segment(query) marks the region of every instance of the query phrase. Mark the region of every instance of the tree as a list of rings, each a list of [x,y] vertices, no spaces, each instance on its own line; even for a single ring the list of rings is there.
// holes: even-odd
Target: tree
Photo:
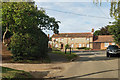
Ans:
[[[111,2],[111,6],[110,13],[111,17],[114,17],[116,21],[114,23],[113,21],[113,25],[109,28],[109,31],[114,35],[113,38],[114,36],[114,41],[118,44],[120,45],[120,1],[116,2]]]
[[[114,26],[113,24],[109,29],[109,31],[114,35],[113,38],[114,36],[114,41],[118,44],[120,45],[120,19],[119,19],[114,22]]]
[[[108,31],[109,29],[109,32],[112,32],[110,33],[114,35],[113,38],[114,36],[114,41],[118,44],[120,45],[120,1],[118,0],[119,1],[113,0],[111,2],[110,15],[112,17],[117,21],[111,23],[113,24],[113,25],[109,27]],[[98,0],[96,0],[96,4],[97,3],[99,3]],[[94,0],[93,1],[95,2]],[[101,3],[101,2],[100,1],[100,3]]]
[[[12,52],[14,60],[18,60],[29,59],[32,57],[32,59],[41,58],[43,58],[47,56],[48,42],[48,38],[46,34],[41,30],[43,30],[48,29],[46,30],[51,30],[55,33],[58,33],[59,25],[58,26],[59,21],[56,21],[56,19],[52,17],[50,17],[46,14],[44,9],[42,9],[38,10],[36,6],[34,6],[34,2],[12,2],[8,3],[4,2],[3,4],[2,2],[2,22],[3,38],[3,42],[4,44],[4,39],[7,38],[7,35],[8,32],[12,34],[10,35],[8,35],[8,39],[10,37],[11,40],[10,45],[8,45],[9,48]]]
[[[31,32],[31,30],[34,30],[34,28],[40,28],[41,30],[46,29],[51,30],[55,33],[58,33],[59,25],[58,26],[59,21],[56,21],[55,18],[50,17],[44,12],[46,11],[42,9],[38,10],[37,7],[34,6],[34,2],[14,2],[6,3],[8,2],[3,2],[2,5],[2,20],[3,36],[3,43],[5,43],[4,41],[6,37],[6,35],[8,31],[12,34],[18,32],[22,33]]]
[[[111,35],[110,30],[109,32],[109,28],[110,26],[108,24],[107,26],[100,28],[100,30],[95,31],[94,34],[95,36],[102,35]]]

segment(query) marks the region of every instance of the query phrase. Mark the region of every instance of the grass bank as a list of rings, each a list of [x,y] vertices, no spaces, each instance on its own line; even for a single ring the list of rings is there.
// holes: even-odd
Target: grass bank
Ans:
[[[63,55],[64,56],[69,60],[71,60],[77,57],[77,55],[73,53],[70,54],[70,52],[66,52],[66,55],[65,52],[59,51],[52,51],[52,53],[57,54]]]
[[[22,80],[26,80],[26,78],[35,78],[28,72],[26,72],[21,70],[17,70],[5,67],[1,67],[0,65],[0,67],[2,70],[2,80],[14,80],[16,78],[22,78]]]

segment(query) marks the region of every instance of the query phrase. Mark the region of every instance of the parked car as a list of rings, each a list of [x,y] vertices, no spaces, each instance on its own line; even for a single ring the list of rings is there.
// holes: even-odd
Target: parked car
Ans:
[[[107,52],[106,56],[109,57],[111,57],[113,55],[120,55],[120,48],[116,45],[109,45],[107,48],[106,52]]]

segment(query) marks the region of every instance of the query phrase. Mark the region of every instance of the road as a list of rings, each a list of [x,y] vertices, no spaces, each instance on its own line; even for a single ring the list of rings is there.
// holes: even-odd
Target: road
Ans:
[[[79,58],[75,61],[71,63],[68,64],[70,65],[66,64],[68,65],[63,71],[59,72],[56,76],[61,76],[61,78],[75,80],[73,79],[80,78],[118,78],[118,58],[116,57],[107,58],[104,51],[100,52],[89,52],[79,53],[79,52],[75,54],[79,55]]]
[[[57,80],[57,79],[62,80],[82,80],[79,78],[118,78],[118,59],[120,58],[115,57],[107,58],[104,51],[100,51],[102,52],[77,52],[76,54],[79,56],[75,61],[71,62],[61,62],[61,61],[57,63],[41,64],[28,64],[12,63],[6,63],[2,64],[2,66],[9,67],[15,69],[27,71],[29,72],[37,78],[43,78],[41,77],[47,78],[51,78]],[[89,79],[92,80],[99,80],[97,79]],[[86,80],[90,80],[88,79],[83,79]],[[102,80],[106,80],[104,79],[99,79]],[[112,80],[110,79],[105,79],[108,80]],[[115,80],[117,79],[112,79]]]

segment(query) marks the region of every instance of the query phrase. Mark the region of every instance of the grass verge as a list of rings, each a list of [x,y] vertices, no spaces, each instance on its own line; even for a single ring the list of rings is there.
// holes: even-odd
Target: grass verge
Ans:
[[[13,80],[14,78],[18,79],[16,78],[22,78],[24,80],[27,78],[35,78],[28,72],[26,72],[21,70],[17,70],[5,67],[1,67],[0,65],[0,68],[2,68],[2,80]]]
[[[16,60],[16,61],[12,58],[8,60],[4,60],[3,58],[3,62],[6,63],[24,63],[37,64],[46,63],[50,63],[51,62],[49,57],[45,57],[47,58],[34,59],[28,59],[20,60]]]
[[[52,53],[57,54],[63,55],[64,56],[69,60],[71,60],[77,57],[77,55],[73,53],[70,54],[70,52],[66,52],[66,55],[65,52],[59,51],[52,51]]]

